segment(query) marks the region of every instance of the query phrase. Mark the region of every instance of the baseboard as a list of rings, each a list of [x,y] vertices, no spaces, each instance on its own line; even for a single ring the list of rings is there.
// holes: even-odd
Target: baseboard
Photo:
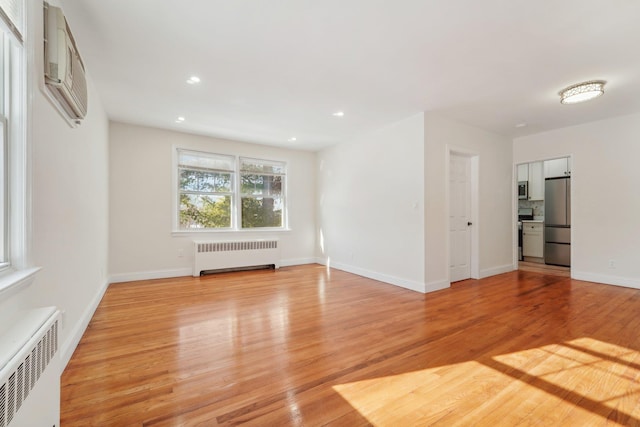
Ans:
[[[578,280],[580,280],[611,285],[632,288],[636,289],[640,289],[640,280],[637,278],[631,278],[615,276],[597,274],[585,272],[575,271],[572,268],[571,274],[571,278]]]
[[[181,269],[162,270],[142,272],[128,273],[117,274],[110,276],[109,283],[118,283],[142,280],[146,280],[170,278],[176,277],[191,276],[193,272],[192,268],[179,268]]]
[[[329,266],[333,268],[351,273],[400,287],[422,293],[426,293],[426,287],[424,283],[409,280],[357,267],[346,264],[331,262]],[[319,258],[315,262],[322,265],[327,265],[327,259]]]
[[[193,271],[191,268],[181,268],[179,269],[163,270],[140,272],[116,274],[109,277],[109,283],[118,283],[142,280],[148,280],[170,278],[176,277],[191,276]],[[317,258],[300,258],[294,259],[282,260],[279,265],[281,267],[293,266],[307,264],[312,264],[317,262]]]
[[[513,271],[517,269],[513,264],[507,264],[501,266],[484,269],[479,272],[480,276],[479,278],[481,279],[492,276],[509,272]]]
[[[60,345],[60,361],[61,362],[60,371],[62,373],[66,367],[82,337],[109,285],[106,281],[101,287],[96,295],[91,302],[86,308],[78,322],[74,326],[65,342]]]
[[[285,267],[292,266],[309,264],[313,264],[317,263],[317,259],[315,258],[300,258],[296,259],[280,260],[280,267]]]
[[[436,281],[430,282],[425,285],[425,293],[427,293],[449,288],[451,283],[445,280],[439,280],[441,281]]]

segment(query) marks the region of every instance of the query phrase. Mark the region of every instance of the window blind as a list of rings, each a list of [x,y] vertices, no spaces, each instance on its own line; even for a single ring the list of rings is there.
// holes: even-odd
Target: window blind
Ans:
[[[286,173],[286,163],[277,161],[262,160],[258,159],[245,158],[241,157],[240,160],[240,168],[241,172],[246,173],[270,174],[283,175]]]
[[[235,157],[233,156],[213,154],[201,152],[178,149],[178,166],[187,168],[205,170],[229,171],[231,172],[235,171]]]

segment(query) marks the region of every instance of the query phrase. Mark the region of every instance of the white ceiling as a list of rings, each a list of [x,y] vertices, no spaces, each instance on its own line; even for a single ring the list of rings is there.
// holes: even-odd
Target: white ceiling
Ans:
[[[178,2],[166,0],[61,0],[82,55],[110,119],[126,122],[272,145],[315,150],[353,137],[422,111],[434,111],[463,122],[512,137],[640,111],[640,2],[636,0],[395,0],[191,0]],[[568,85],[591,79],[607,79],[604,96],[582,105],[560,105],[557,92]],[[193,74],[203,79],[199,85],[188,85],[185,81]],[[335,111],[345,111],[342,119],[331,116]],[[182,124],[174,123],[178,115],[187,118]]]

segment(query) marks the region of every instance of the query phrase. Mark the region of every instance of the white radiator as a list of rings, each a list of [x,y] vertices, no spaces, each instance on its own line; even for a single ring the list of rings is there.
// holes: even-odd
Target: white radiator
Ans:
[[[0,333],[0,427],[59,426],[60,410],[60,363],[58,351],[59,321],[59,311],[54,307],[30,310],[20,314],[16,321],[2,326]]]
[[[278,240],[253,240],[251,241],[198,241],[194,242],[195,246],[194,255],[194,264],[193,277],[199,276],[204,271],[223,271],[262,266],[271,266],[274,268],[279,268],[280,262],[280,254]]]

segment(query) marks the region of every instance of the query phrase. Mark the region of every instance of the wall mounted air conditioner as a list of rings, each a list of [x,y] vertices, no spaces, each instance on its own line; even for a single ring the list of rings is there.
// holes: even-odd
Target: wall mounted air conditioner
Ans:
[[[76,44],[61,9],[44,2],[44,78],[46,88],[53,97],[56,105],[66,118],[77,125],[86,116],[87,110],[88,96],[84,65],[78,52]]]

